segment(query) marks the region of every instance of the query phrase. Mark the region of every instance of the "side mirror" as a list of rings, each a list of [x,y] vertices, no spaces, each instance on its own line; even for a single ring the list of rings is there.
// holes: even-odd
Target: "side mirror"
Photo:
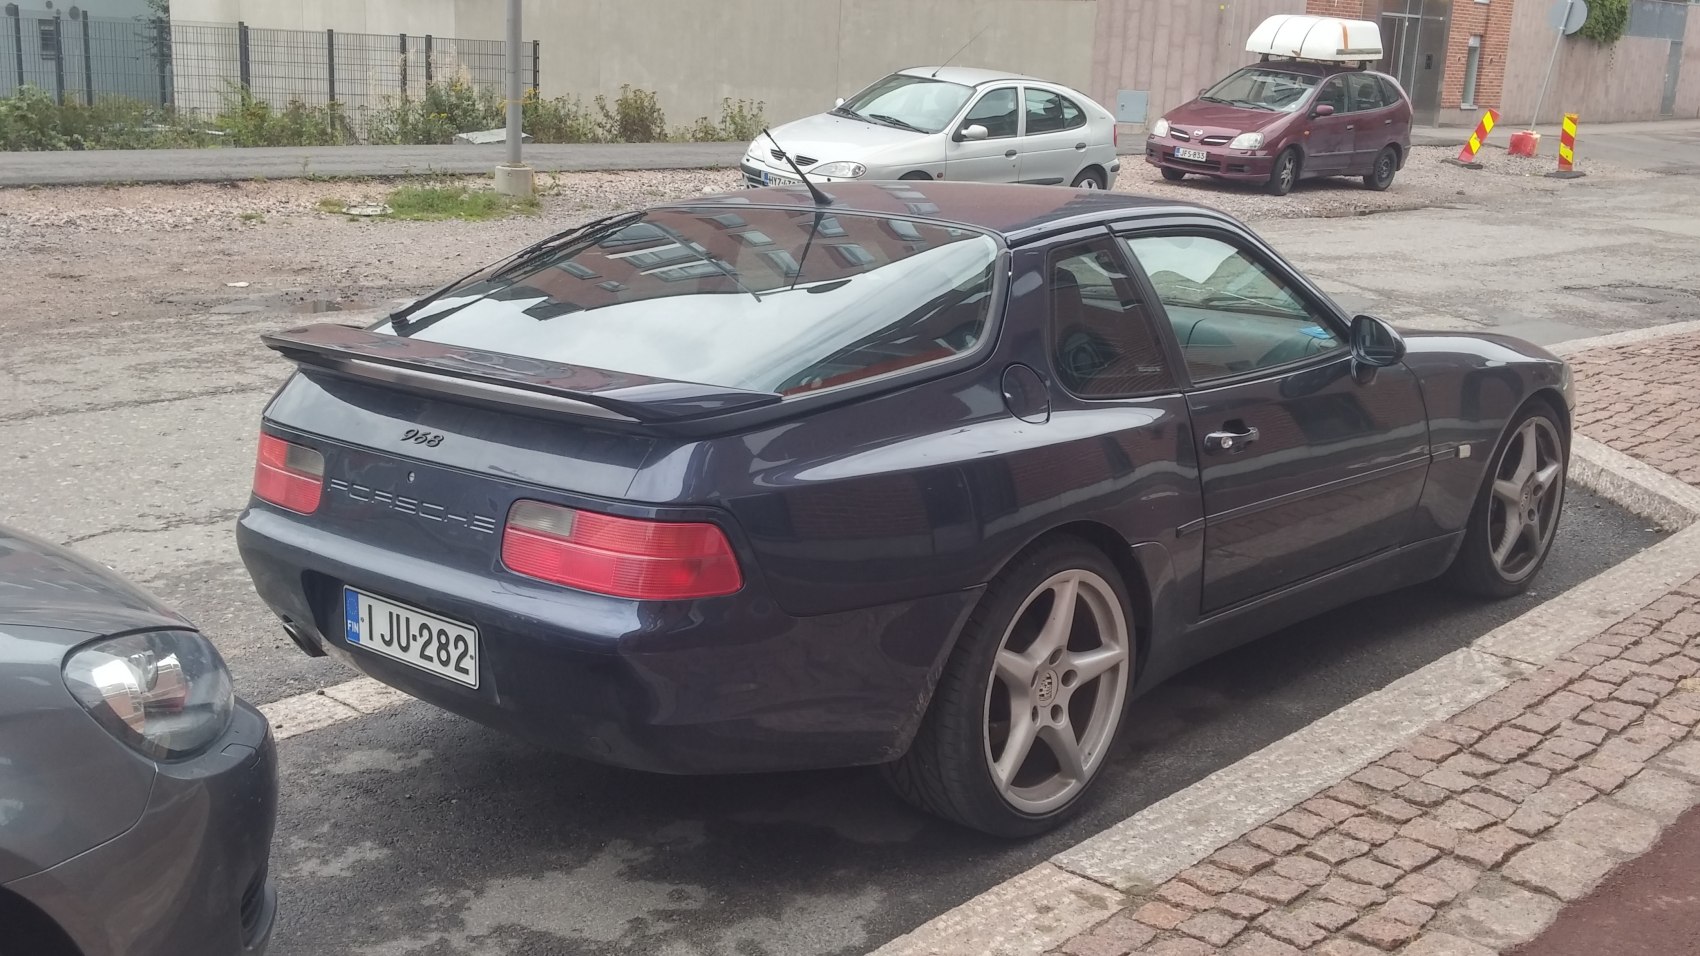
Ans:
[[[1324,117],[1334,115],[1335,111],[1334,107],[1329,104],[1322,104],[1313,108],[1310,114],[1314,117]]]
[[[845,102],[844,98],[841,97],[836,99],[835,104],[835,108],[842,107]]]
[[[957,135],[957,141],[983,141],[989,137],[989,130],[984,125],[974,124],[962,128]]]
[[[1406,356],[1406,345],[1400,333],[1384,321],[1371,316],[1360,314],[1352,319],[1350,331],[1350,343],[1354,362],[1373,369],[1395,365]]]
[[[1207,93],[1209,88],[1201,88],[1198,93],[1198,96],[1201,97]]]

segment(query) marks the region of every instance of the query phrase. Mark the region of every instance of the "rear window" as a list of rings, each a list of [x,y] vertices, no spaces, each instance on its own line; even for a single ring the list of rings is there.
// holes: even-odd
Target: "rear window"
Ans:
[[[374,331],[576,365],[714,386],[793,394],[848,384],[944,360],[973,349],[986,336],[999,245],[982,232],[919,221],[806,209],[714,206],[706,208],[657,210],[578,240],[498,279],[491,271],[424,308],[395,330],[387,323]]]

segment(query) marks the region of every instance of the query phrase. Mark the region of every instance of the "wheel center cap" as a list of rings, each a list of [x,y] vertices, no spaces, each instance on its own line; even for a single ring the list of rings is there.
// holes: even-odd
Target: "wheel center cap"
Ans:
[[[1057,673],[1053,670],[1047,668],[1036,677],[1033,687],[1036,701],[1042,706],[1050,704],[1055,698],[1059,682]]]

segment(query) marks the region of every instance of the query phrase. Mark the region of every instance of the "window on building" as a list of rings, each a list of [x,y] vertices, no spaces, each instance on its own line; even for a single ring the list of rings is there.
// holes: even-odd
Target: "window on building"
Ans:
[[[1473,34],[1469,39],[1462,94],[1462,106],[1466,108],[1474,108],[1476,98],[1480,63],[1482,36]]]

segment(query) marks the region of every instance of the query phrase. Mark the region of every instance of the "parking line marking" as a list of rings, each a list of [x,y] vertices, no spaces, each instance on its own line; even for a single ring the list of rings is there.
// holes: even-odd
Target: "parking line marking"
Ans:
[[[385,710],[412,699],[405,694],[370,678],[361,677],[329,687],[277,700],[257,707],[271,725],[274,738],[279,741]]]

